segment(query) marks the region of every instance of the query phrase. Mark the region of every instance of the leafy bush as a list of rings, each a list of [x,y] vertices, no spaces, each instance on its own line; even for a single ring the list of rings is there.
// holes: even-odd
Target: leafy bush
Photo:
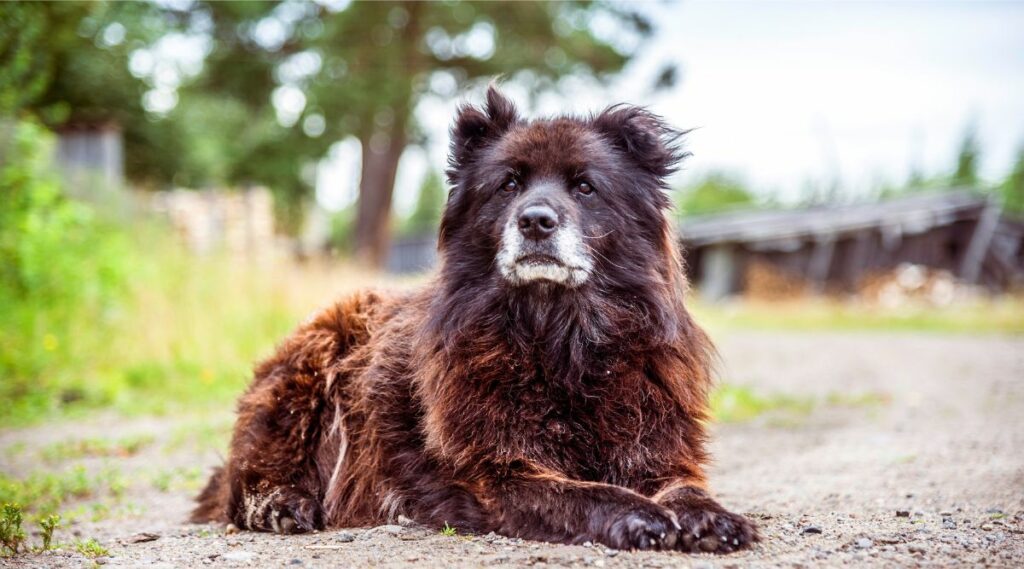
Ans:
[[[28,121],[0,130],[6,157],[0,167],[0,312],[5,316],[0,322],[0,399],[13,403],[12,416],[35,412],[86,397],[83,362],[103,349],[103,332],[116,317],[120,299],[124,296],[130,258],[129,241],[124,233],[113,229],[90,208],[65,196],[51,162],[53,136],[41,127]],[[85,327],[91,334],[75,334]]]

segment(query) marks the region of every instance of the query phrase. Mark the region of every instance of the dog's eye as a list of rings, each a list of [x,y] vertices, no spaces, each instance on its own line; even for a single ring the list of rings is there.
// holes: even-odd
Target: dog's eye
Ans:
[[[585,182],[579,182],[576,187],[577,192],[583,195],[591,195],[594,191],[593,187],[589,183]]]
[[[518,190],[518,182],[514,179],[510,179],[503,185],[503,190],[510,193]]]

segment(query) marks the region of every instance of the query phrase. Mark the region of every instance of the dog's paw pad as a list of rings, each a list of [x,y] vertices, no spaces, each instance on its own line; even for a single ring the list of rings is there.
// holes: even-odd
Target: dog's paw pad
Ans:
[[[632,550],[656,550],[671,549],[676,541],[678,523],[669,511],[650,511],[638,510],[627,512],[617,517],[610,526],[608,533],[608,545],[617,549]]]
[[[746,547],[759,539],[755,525],[743,516],[725,511],[703,510],[693,510],[679,514],[680,529],[679,549],[691,552],[730,553]]]

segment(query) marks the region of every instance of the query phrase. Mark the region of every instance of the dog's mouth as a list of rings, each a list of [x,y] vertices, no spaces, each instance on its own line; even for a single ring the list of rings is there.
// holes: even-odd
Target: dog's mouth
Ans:
[[[540,253],[530,253],[532,254],[523,255],[517,258],[515,262],[520,265],[546,265],[565,266],[565,264],[558,258],[552,255]]]

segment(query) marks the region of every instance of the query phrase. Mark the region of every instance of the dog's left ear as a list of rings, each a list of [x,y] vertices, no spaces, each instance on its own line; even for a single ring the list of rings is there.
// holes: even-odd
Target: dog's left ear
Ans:
[[[449,180],[453,183],[452,175],[466,165],[478,150],[497,139],[521,120],[515,105],[492,84],[487,91],[485,108],[481,108],[467,104],[460,107],[455,121],[451,129],[451,146]]]
[[[674,172],[678,163],[689,154],[680,150],[678,143],[682,133],[671,128],[658,116],[644,109],[628,105],[616,105],[607,109],[592,119],[592,126],[603,135],[617,148],[626,154],[644,169],[659,178],[663,179]]]

